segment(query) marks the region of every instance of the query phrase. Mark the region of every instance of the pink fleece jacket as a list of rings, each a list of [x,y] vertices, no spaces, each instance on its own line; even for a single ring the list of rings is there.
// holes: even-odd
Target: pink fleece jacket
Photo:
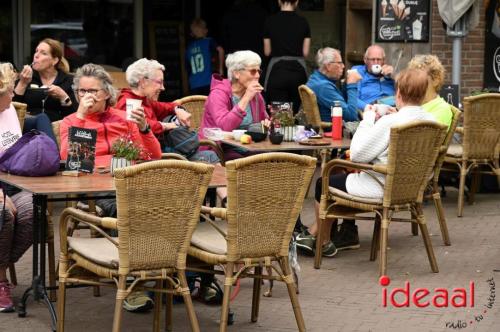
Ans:
[[[237,104],[233,106],[232,99],[232,91],[230,81],[217,74],[213,74],[211,84],[211,90],[205,105],[205,111],[203,115],[202,122],[199,131],[199,137],[204,139],[203,128],[219,128],[225,131],[231,131],[238,128],[246,114],[245,110],[242,110]],[[254,123],[258,123],[262,120],[268,118],[264,100],[260,92],[254,99],[250,101],[250,106]]]

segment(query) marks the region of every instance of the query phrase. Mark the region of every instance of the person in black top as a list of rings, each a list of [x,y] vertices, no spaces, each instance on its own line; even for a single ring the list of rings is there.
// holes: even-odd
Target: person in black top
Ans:
[[[25,65],[20,73],[20,78],[14,90],[14,101],[25,103],[28,105],[28,111],[30,115],[36,115],[44,113],[49,117],[50,121],[57,121],[76,111],[78,105],[72,90],[72,76],[68,74],[69,68],[67,61],[62,57],[63,51],[62,46],[60,42],[54,39],[46,38],[39,43],[35,51],[32,65]]]
[[[307,72],[304,58],[308,56],[310,48],[310,30],[309,25],[306,19],[296,14],[295,10],[298,4],[298,0],[278,0],[281,11],[267,19],[264,28],[264,54],[271,57],[266,73],[265,88],[268,102],[274,101],[293,102],[294,114],[299,109],[300,99],[298,92],[298,86],[307,82]]]

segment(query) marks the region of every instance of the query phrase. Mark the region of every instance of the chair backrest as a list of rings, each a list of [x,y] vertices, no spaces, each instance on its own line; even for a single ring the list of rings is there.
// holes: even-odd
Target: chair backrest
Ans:
[[[433,179],[437,183],[442,165],[444,161],[448,148],[451,143],[454,134],[462,113],[457,107],[451,106],[452,116],[452,120],[449,128],[439,152],[434,169],[434,174]]]
[[[227,214],[228,225],[227,240],[227,261],[234,261],[240,258],[249,258],[281,255],[286,256],[288,252],[288,247],[296,220],[302,208],[303,202],[316,166],[316,158],[286,153],[267,153],[234,160],[226,163],[226,174],[228,183]]]
[[[59,149],[61,144],[60,133],[60,125],[62,121],[63,120],[60,120],[52,122],[52,129],[57,143]]]
[[[488,93],[464,98],[463,144],[463,159],[488,159],[490,160],[495,158],[495,149],[500,143],[500,94],[492,93]]]
[[[204,107],[207,97],[203,95],[193,95],[189,96],[176,100],[175,102],[181,105],[188,111],[191,113],[191,126],[193,129],[197,129],[200,127],[204,111]]]
[[[21,129],[22,130],[24,126],[24,121],[26,116],[27,110],[27,104],[16,102],[12,102],[12,104],[14,107],[17,113],[17,114]]]
[[[177,160],[158,160],[115,170],[114,175],[115,179],[119,238],[119,273],[125,273],[136,270],[148,270],[172,267],[185,268],[187,251],[195,227],[199,221],[200,210],[214,169],[214,165]]]
[[[320,128],[320,132],[324,131],[321,127],[321,120],[319,108],[317,103],[317,99],[315,94],[308,86],[304,85],[299,85],[298,89],[302,104],[303,109],[306,117],[306,122],[314,127]]]
[[[445,125],[430,121],[417,121],[391,128],[390,139],[388,151],[387,173],[385,182],[383,204],[386,207],[414,202],[422,202],[423,194],[436,161],[447,130]]]
[[[128,88],[129,86],[128,82],[126,80],[126,74],[125,72],[117,71],[110,71],[109,73],[113,81],[113,85],[116,89],[120,90],[124,88]]]

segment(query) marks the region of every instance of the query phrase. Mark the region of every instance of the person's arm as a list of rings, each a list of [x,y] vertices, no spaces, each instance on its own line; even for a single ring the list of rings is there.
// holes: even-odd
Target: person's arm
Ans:
[[[303,42],[303,57],[306,58],[308,57],[310,50],[311,38],[305,38]]]
[[[269,56],[271,55],[271,40],[268,38],[264,38],[263,41],[264,51],[264,55],[268,57]]]
[[[24,65],[23,69],[19,75],[19,80],[16,85],[14,91],[15,95],[18,96],[24,96],[26,90],[28,86],[32,80],[33,73],[33,69],[28,65]]]
[[[139,124],[135,124],[131,122],[127,122],[131,133],[135,141],[140,142],[147,156],[141,156],[143,157],[147,157],[150,159],[161,159],[161,148],[160,144],[158,140],[150,129],[148,131],[148,126],[141,131],[139,128]]]
[[[149,101],[153,115],[147,114],[146,115],[147,120],[151,127],[151,129],[156,136],[164,132],[165,128],[161,120],[162,120],[169,115],[175,114],[175,107],[179,105],[177,103],[165,102]]]
[[[358,92],[357,85],[356,83],[346,84],[347,102],[345,110],[343,107],[343,120],[346,121],[357,121],[359,120],[358,115],[357,108],[358,110]]]
[[[212,119],[213,126],[221,129],[225,131],[231,131],[237,128],[241,123],[246,114],[246,112],[240,108],[237,104],[228,109],[228,103],[232,104],[230,100],[228,102],[226,93],[220,90],[214,89],[210,94],[205,105],[205,115]]]

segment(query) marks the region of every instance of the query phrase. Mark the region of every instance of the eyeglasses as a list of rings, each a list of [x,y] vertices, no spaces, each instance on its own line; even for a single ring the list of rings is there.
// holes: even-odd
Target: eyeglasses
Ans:
[[[257,69],[253,68],[255,69],[243,69],[249,72],[252,76],[254,76],[258,73],[260,75],[262,74],[262,70],[261,69]]]
[[[343,61],[332,61],[328,63],[335,64],[343,64]]]
[[[384,60],[383,58],[366,58],[367,61],[371,61],[373,62],[377,61],[380,62]]]
[[[81,97],[85,96],[86,93],[88,93],[92,95],[96,96],[100,90],[104,90],[102,89],[77,89],[76,91],[79,97]]]
[[[164,80],[162,79],[157,79],[149,78],[145,78],[156,83],[162,86],[164,85]]]

